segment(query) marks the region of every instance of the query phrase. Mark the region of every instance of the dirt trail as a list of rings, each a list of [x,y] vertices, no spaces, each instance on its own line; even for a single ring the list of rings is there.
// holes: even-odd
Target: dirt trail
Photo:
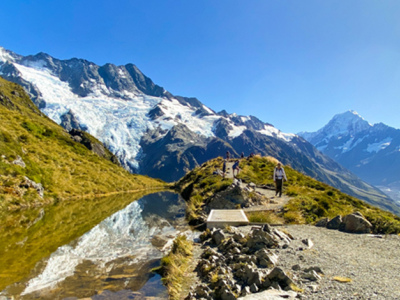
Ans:
[[[250,186],[250,183],[246,183],[240,182],[241,189],[247,187],[251,190],[253,190],[257,193],[261,194],[267,198],[267,202],[263,205],[258,205],[243,209],[246,211],[259,211],[274,210],[278,210],[282,208],[291,198],[286,195],[282,194],[282,196],[280,197],[275,196],[275,190],[267,189],[254,186]],[[234,179],[237,174],[237,170],[233,175],[233,166],[234,162],[232,161],[227,162],[225,177]]]

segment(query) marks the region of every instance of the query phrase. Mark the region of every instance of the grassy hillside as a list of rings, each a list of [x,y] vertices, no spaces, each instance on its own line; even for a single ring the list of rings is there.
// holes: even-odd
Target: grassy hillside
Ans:
[[[358,199],[345,194],[334,188],[311,178],[285,165],[285,170],[288,177],[289,181],[285,183],[284,193],[292,198],[280,213],[276,216],[284,219],[285,223],[308,224],[312,224],[324,217],[334,218],[337,215],[345,215],[357,211],[361,212],[373,225],[374,232],[379,233],[400,233],[400,218],[395,215],[368,204]],[[189,218],[195,218],[201,211],[201,207],[207,199],[217,192],[229,186],[232,181],[213,174],[216,169],[222,169],[222,158],[218,158],[207,162],[190,172],[177,183],[177,188],[182,191],[183,197],[189,201]],[[259,185],[265,185],[273,187],[273,169],[277,162],[274,158],[268,157],[253,157],[255,158],[241,160],[240,165],[241,171],[238,177],[245,182],[253,182]]]
[[[160,187],[166,185],[161,181],[152,179],[145,176],[133,175],[109,160],[103,158],[91,151],[81,144],[74,141],[64,129],[43,115],[32,102],[20,86],[6,81],[0,77],[0,216],[6,211],[52,203],[62,200],[80,197],[87,197],[125,191],[133,191],[147,188]],[[44,187],[44,196],[40,197],[36,189],[29,187],[25,184],[25,176]],[[19,156],[25,164],[25,168],[13,163]],[[95,138],[91,137],[92,142],[100,143]]]

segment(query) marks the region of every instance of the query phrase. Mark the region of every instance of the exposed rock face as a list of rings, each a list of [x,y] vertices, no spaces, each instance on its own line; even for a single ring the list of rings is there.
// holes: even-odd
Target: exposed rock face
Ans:
[[[257,204],[261,203],[262,197],[258,195],[254,195],[250,199],[250,193],[245,189],[241,188],[239,184],[234,184],[224,190],[214,195],[207,204],[206,208],[206,212],[209,213],[213,209],[234,209],[238,207],[248,207]]]
[[[60,125],[70,132],[71,131],[74,129],[79,130],[83,130],[86,128],[82,128],[82,127],[71,110],[68,111],[68,112],[61,116],[61,123]]]
[[[101,157],[105,158],[116,164],[120,165],[120,164],[117,157],[110,152],[107,148],[105,148],[103,144],[95,139],[85,132],[77,129],[73,129],[68,133],[71,135],[72,139],[81,144]]]
[[[12,163],[15,165],[21,166],[23,168],[27,167],[26,166],[25,162],[22,159],[18,154],[17,159],[15,159]]]
[[[222,153],[226,153],[226,151],[234,152],[233,148],[222,140],[218,138],[207,138],[197,134],[192,131],[184,124],[180,124],[175,126],[166,133],[161,128],[157,128],[148,132],[141,140],[140,144],[143,150],[139,166],[140,171],[152,177],[163,179],[168,181],[177,179],[183,176],[190,170],[200,165],[206,161],[216,157]],[[153,114],[157,114],[156,110]]]
[[[36,183],[35,181],[31,180],[27,177],[25,175],[24,179],[26,180],[22,183],[21,183],[20,187],[29,188],[35,188],[39,195],[42,199],[44,194],[44,189],[41,183]]]

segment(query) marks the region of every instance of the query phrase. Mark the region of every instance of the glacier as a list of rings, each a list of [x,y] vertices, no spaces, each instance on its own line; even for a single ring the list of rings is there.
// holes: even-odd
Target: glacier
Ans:
[[[90,87],[90,93],[83,97],[74,93],[69,83],[60,79],[60,75],[50,68],[44,59],[30,60],[0,47],[0,65],[9,62],[18,70],[20,78],[29,82],[40,91],[40,97],[45,103],[41,111],[59,125],[62,121],[62,116],[68,113],[72,113],[79,123],[81,127],[104,143],[109,150],[118,157],[122,165],[131,172],[140,173],[139,161],[142,155],[140,141],[147,131],[151,131],[158,127],[166,131],[178,124],[184,124],[193,132],[204,137],[215,137],[214,129],[216,120],[225,119],[229,126],[228,137],[233,138],[240,136],[247,127],[245,123],[251,121],[251,117],[239,116],[234,113],[225,117],[217,114],[203,104],[202,107],[207,114],[198,114],[198,108],[188,104],[183,104],[173,97],[159,97],[148,95],[139,91],[115,90],[109,87],[103,82],[90,78],[79,86],[83,88]],[[274,137],[289,142],[296,135],[282,133],[271,125],[265,124],[258,132],[264,135]],[[153,121],[147,114],[157,106],[164,114]],[[126,71],[117,66],[117,71],[120,81],[127,78]],[[237,118],[241,123],[234,122],[231,117]],[[93,69],[96,65],[89,63],[89,68]],[[164,95],[169,94],[164,89]],[[73,67],[71,62],[69,67]]]

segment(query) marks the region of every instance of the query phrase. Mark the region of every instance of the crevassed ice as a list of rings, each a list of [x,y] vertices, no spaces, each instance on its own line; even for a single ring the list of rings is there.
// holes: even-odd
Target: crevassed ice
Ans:
[[[79,97],[72,92],[68,84],[50,73],[49,69],[36,69],[16,64],[15,65],[25,80],[29,81],[37,86],[46,102],[46,106],[42,111],[50,118],[60,125],[61,121],[61,116],[71,110],[81,125],[88,127],[86,130],[108,146],[113,153],[124,153],[124,160],[130,162],[138,169],[136,157],[140,150],[139,144],[141,137],[151,124],[146,115],[151,109],[155,105],[161,101],[161,98],[140,95],[135,96],[128,100],[123,100],[107,96],[103,94],[107,87],[99,86],[94,89],[93,94],[86,97]]]
[[[240,136],[243,132],[243,131],[247,129],[246,126],[236,126],[231,124],[232,128],[233,129],[229,131],[229,136],[232,137],[236,137]]]
[[[381,141],[376,143],[368,144],[366,151],[370,153],[374,152],[378,152],[384,149],[390,145],[392,141],[392,138],[390,137],[387,138]]]
[[[161,104],[164,114],[159,123],[163,129],[171,129],[175,125],[179,123],[185,124],[190,130],[198,134],[207,137],[215,136],[212,131],[214,121],[220,118],[215,115],[204,116],[200,118],[194,115],[194,110],[192,107],[183,105],[175,99],[171,100],[163,100]],[[180,118],[180,121],[175,120],[175,118],[178,114]]]
[[[264,129],[257,131],[260,133],[269,136],[271,136],[285,140],[287,142],[289,142],[297,135],[289,133],[284,133],[272,126],[265,125],[264,128]]]
[[[90,86],[92,94],[86,97],[79,97],[72,92],[67,82],[63,82],[46,68],[43,61],[35,63],[31,63],[26,66],[14,63],[15,67],[19,70],[23,78],[36,86],[41,92],[42,96],[46,103],[46,107],[41,111],[57,123],[61,124],[61,116],[69,111],[73,113],[81,125],[85,126],[87,131],[96,137],[108,147],[112,152],[118,156],[124,166],[132,166],[139,172],[140,140],[147,130],[158,126],[168,130],[179,123],[185,124],[190,130],[200,135],[207,137],[215,136],[213,132],[213,123],[222,117],[214,114],[199,117],[195,114],[196,109],[190,106],[183,105],[175,99],[170,100],[124,91],[119,93],[129,98],[124,100],[110,96],[112,91],[107,88],[104,83],[93,80],[84,84]],[[259,133],[282,139],[288,142],[296,135],[283,133],[271,126],[265,126]],[[156,104],[160,104],[165,114],[154,122],[147,117],[148,113]],[[245,126],[236,126],[227,118],[232,127],[229,137],[238,137],[243,131]],[[5,51],[0,51],[0,59],[6,59]],[[250,117],[242,117],[243,122]],[[214,113],[209,109],[204,106],[207,111]],[[233,117],[238,116],[234,112]]]
[[[88,259],[101,268],[105,267],[106,263],[121,257],[132,256],[136,256],[132,263],[161,257],[162,253],[157,249],[153,247],[150,241],[153,236],[157,234],[161,234],[165,236],[175,236],[179,233],[171,226],[166,226],[162,229],[155,227],[150,227],[146,224],[141,215],[142,209],[138,201],[135,201],[122,210],[109,217],[78,239],[74,246],[68,245],[60,247],[51,255],[43,272],[38,276],[30,280],[22,295],[28,294],[41,289],[54,287],[57,283],[62,281],[69,276],[73,275],[75,268],[82,262]]]

